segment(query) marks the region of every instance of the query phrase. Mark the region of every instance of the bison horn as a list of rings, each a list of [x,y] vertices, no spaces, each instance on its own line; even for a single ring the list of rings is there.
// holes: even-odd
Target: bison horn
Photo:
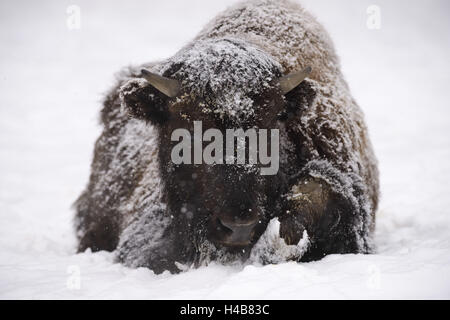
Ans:
[[[161,92],[167,96],[171,98],[177,96],[180,91],[180,83],[176,80],[164,77],[151,72],[146,69],[141,70],[142,77],[148,81],[151,85]]]
[[[304,69],[303,70],[298,72],[294,72],[280,78],[279,80],[279,84],[283,94],[286,94],[292,90],[296,87],[311,73],[312,69],[310,66],[309,66]]]

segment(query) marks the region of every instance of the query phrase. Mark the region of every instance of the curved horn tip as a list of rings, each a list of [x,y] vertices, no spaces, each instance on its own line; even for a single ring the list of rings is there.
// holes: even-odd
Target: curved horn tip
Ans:
[[[178,95],[180,91],[180,85],[178,81],[173,79],[167,78],[154,73],[146,69],[141,69],[141,76],[146,79],[148,83],[161,92],[167,96],[172,98]]]
[[[295,88],[310,74],[312,70],[311,66],[307,66],[307,67],[300,71],[291,73],[287,75],[280,78],[279,83],[281,89],[283,94],[286,94]]]

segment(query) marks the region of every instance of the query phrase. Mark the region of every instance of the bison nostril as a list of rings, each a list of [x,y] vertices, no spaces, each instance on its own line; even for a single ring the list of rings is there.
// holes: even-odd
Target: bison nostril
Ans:
[[[253,227],[258,221],[258,219],[247,221],[229,222],[230,221],[223,220],[219,218],[220,223],[224,226],[233,231],[235,231],[239,230],[243,228]]]
[[[254,219],[246,221],[236,221],[232,222],[222,219],[218,218],[218,223],[226,229],[230,233],[224,243],[231,246],[247,245],[246,244],[250,243],[255,227],[258,223],[258,219]]]

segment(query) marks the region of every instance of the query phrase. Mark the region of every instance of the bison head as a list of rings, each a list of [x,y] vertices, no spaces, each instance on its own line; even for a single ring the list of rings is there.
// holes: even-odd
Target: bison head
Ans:
[[[210,129],[218,130],[225,138],[227,129],[277,129],[290,106],[289,93],[299,86],[311,70],[308,68],[282,77],[282,68],[270,55],[240,40],[228,39],[215,39],[196,42],[153,70],[143,69],[141,74],[124,85],[120,90],[123,104],[131,116],[150,122],[159,129],[159,156],[165,201],[170,212],[176,222],[179,233],[189,234],[190,239],[208,239],[220,247],[234,251],[251,247],[264,231],[268,222],[276,213],[281,211],[280,195],[285,192],[286,185],[283,170],[274,175],[261,175],[259,169],[262,164],[226,164],[226,159],[209,164],[193,159],[191,164],[172,162],[172,148],[178,143],[171,140],[174,131],[181,128],[190,133],[186,135],[188,139],[195,140],[194,123],[201,121],[202,133]],[[208,146],[207,137],[203,137],[200,148]],[[244,144],[251,143],[248,136]],[[225,151],[226,139],[222,143]],[[192,140],[192,152],[195,147]],[[270,151],[271,141],[268,137]]]

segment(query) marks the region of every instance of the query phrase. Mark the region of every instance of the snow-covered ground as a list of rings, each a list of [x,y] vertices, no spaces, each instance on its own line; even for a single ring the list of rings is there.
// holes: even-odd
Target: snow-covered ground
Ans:
[[[75,241],[71,221],[73,213],[70,207],[87,182],[94,141],[100,132],[97,116],[103,94],[113,82],[113,73],[123,66],[168,57],[194,36],[207,21],[228,5],[229,1],[185,0],[112,2],[108,1],[22,1],[0,2],[0,298],[12,299],[119,298],[252,299],[369,298],[450,298],[450,87],[450,25],[448,1],[364,0],[305,0],[301,2],[329,29],[341,58],[343,70],[355,97],[365,112],[372,139],[380,164],[382,198],[377,220],[376,240],[378,252],[372,255],[331,255],[318,262],[258,266],[254,265],[229,267],[214,265],[176,275],[165,273],[158,276],[148,269],[132,269],[113,263],[112,254],[107,252],[75,254]],[[367,9],[373,3],[381,8],[381,30],[371,30],[366,27]],[[66,25],[68,5],[77,4],[81,10],[81,30],[71,30]]]

